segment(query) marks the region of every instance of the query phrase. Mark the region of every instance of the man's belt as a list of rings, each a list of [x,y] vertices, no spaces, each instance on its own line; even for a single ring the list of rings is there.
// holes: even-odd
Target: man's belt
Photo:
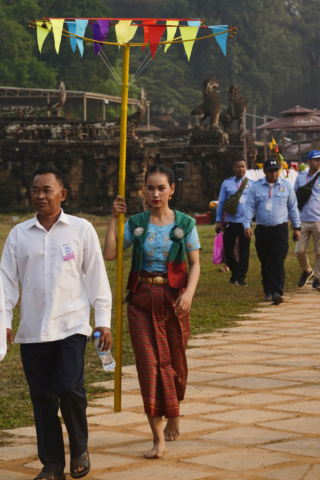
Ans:
[[[150,277],[140,276],[139,278],[139,282],[160,285],[169,283],[168,282],[168,278],[166,277],[158,276],[154,277]]]
[[[266,226],[261,224],[257,224],[256,227],[256,228],[258,227],[263,229],[267,229],[270,230],[275,229],[279,227],[281,227],[288,224],[288,222],[286,222],[272,226]]]

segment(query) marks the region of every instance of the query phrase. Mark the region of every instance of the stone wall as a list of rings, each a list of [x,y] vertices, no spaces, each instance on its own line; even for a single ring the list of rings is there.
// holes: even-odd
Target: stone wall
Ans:
[[[113,200],[117,193],[118,181],[119,139],[41,139],[29,140],[10,138],[0,138],[0,212],[32,210],[29,191],[34,170],[43,165],[56,166],[64,173],[69,194],[64,208],[68,212],[84,211],[104,214],[110,212]],[[126,198],[129,213],[141,211],[144,203],[143,197],[144,173],[151,164],[162,163],[171,167],[173,162],[190,162],[190,181],[183,182],[183,209],[188,212],[204,212],[208,210],[208,204],[212,199],[217,199],[222,181],[232,174],[231,159],[242,151],[241,144],[234,147],[212,144],[212,134],[208,130],[206,133],[187,135],[180,139],[174,138],[139,140],[127,140]],[[173,198],[173,207],[177,206],[177,194]]]

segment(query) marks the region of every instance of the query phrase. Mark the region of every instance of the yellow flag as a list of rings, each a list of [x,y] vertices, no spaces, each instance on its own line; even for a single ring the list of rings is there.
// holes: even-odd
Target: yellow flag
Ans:
[[[185,27],[179,26],[182,39],[183,40],[190,40],[183,43],[188,60],[189,61],[194,43],[196,37],[199,29],[199,27]]]
[[[174,38],[177,28],[179,24],[179,21],[172,20],[168,20],[166,21],[167,29],[167,37],[166,41],[172,41]],[[171,44],[169,43],[168,42],[165,46],[164,52],[166,52]]]
[[[272,136],[272,141],[269,145],[270,150],[274,150],[273,149],[276,145],[276,143],[273,137]]]
[[[63,25],[64,23],[64,19],[50,19],[54,36],[55,48],[58,55],[60,47],[61,42]]]
[[[135,34],[138,27],[139,26],[132,26],[131,24],[132,20],[121,20],[115,26],[115,30],[117,38],[118,43],[122,44],[128,42],[132,39]]]
[[[45,22],[47,28],[42,28],[42,26],[44,23],[43,21],[36,21],[37,29],[37,40],[40,53],[41,53],[42,47],[45,40],[47,36],[51,30],[51,25],[46,22]]]

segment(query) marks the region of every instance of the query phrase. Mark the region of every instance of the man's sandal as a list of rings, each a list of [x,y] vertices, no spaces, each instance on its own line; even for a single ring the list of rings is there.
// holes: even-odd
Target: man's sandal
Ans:
[[[88,450],[86,450],[81,456],[75,459],[71,459],[70,464],[70,474],[72,478],[77,478],[75,479],[81,478],[85,476],[89,473],[90,469],[90,462]],[[80,466],[85,467],[82,471],[76,473],[75,474],[74,469]]]
[[[43,471],[39,473],[33,480],[44,480],[42,479],[49,480],[66,480],[66,477],[64,473],[51,473],[49,472]]]

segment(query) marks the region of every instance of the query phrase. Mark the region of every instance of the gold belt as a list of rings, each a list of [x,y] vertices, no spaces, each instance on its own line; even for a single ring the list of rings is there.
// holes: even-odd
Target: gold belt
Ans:
[[[152,277],[148,277],[140,276],[139,279],[140,282],[144,283],[155,284],[159,285],[166,284],[168,283],[168,279],[169,278],[160,276]]]

